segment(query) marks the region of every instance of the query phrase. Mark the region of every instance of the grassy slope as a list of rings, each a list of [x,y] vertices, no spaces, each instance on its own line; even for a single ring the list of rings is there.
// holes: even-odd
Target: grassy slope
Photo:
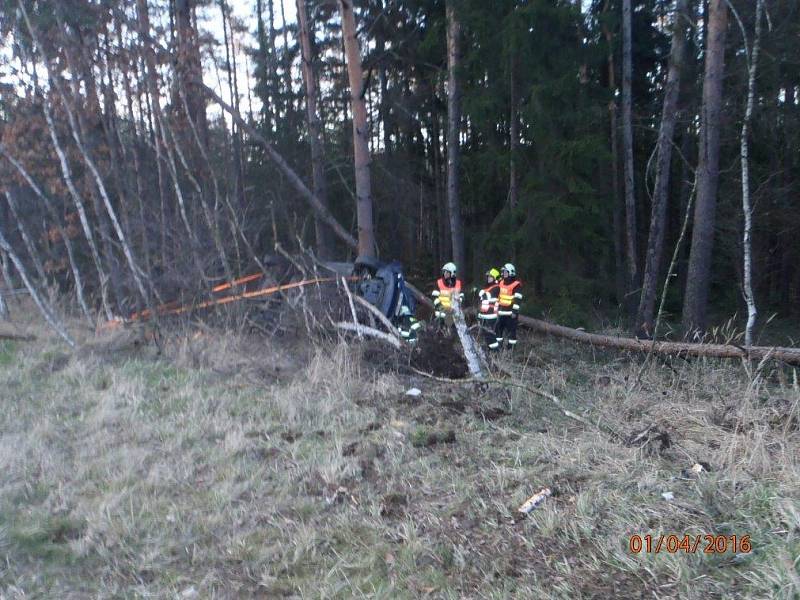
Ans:
[[[797,597],[800,592],[800,431],[800,390],[768,369],[753,386],[740,366],[711,362],[659,364],[645,372],[640,390],[627,394],[625,380],[635,376],[639,365],[617,355],[600,355],[557,342],[532,339],[524,346],[536,352],[512,365],[520,381],[557,393],[570,408],[627,434],[652,423],[669,433],[673,446],[631,447],[564,417],[545,400],[519,389],[479,389],[377,372],[360,352],[342,345],[286,352],[263,341],[176,336],[161,357],[121,335],[89,342],[78,356],[49,340],[0,346],[0,597],[354,597],[619,598]],[[751,534],[751,554],[630,554],[630,534]],[[545,484],[557,493],[523,521],[514,518],[515,508]],[[696,479],[683,479],[680,472],[698,459],[710,463],[712,471]],[[453,429],[456,442],[425,446],[429,437]],[[402,393],[411,384],[423,389],[422,399],[411,400]]]

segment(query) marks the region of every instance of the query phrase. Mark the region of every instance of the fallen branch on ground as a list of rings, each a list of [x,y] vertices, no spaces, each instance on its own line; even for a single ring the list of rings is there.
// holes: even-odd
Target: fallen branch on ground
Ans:
[[[393,325],[388,318],[373,305],[360,296],[356,295],[352,297],[356,302],[368,310],[372,314],[376,316],[384,325],[392,335],[400,341],[397,328]]]
[[[17,341],[34,341],[37,339],[36,336],[23,334],[17,334],[0,332],[0,340]]]
[[[566,416],[587,426],[604,432],[620,440],[621,435],[608,425],[602,425],[599,423],[593,423],[587,419],[565,408],[559,398],[553,394],[540,389],[502,379],[494,378],[480,378],[474,377],[463,379],[450,379],[438,377],[412,367],[410,367],[414,372],[427,378],[442,382],[461,384],[469,384],[473,383],[486,384],[496,384],[509,387],[515,387],[547,399],[551,402]]]
[[[674,355],[734,359],[754,359],[761,360],[767,357],[792,365],[800,365],[800,349],[783,347],[768,347],[762,346],[742,347],[729,344],[716,344],[656,341],[596,334],[586,332],[524,316],[519,316],[519,324],[534,331],[596,346],[644,353],[651,352],[666,355]],[[432,302],[413,285],[406,284],[422,304],[432,308]]]
[[[365,325],[343,322],[334,323],[336,328],[354,332],[360,335],[371,337],[381,340],[391,345],[397,349],[401,349],[401,344],[399,340],[391,335],[367,326]]]
[[[719,358],[748,358],[761,360],[767,357],[790,364],[800,365],[800,349],[779,347],[763,347],[759,346],[741,347],[728,344],[686,343],[644,340],[588,333],[559,325],[521,316],[518,322],[531,330],[597,346],[646,353],[652,351],[659,354]]]

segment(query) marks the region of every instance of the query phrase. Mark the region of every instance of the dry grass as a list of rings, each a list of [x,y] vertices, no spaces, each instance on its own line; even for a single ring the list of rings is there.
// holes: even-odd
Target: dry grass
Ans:
[[[534,351],[504,363],[518,381],[556,393],[570,409],[627,435],[652,426],[671,440],[668,448],[657,440],[632,446],[563,417],[548,401],[522,390],[447,384],[374,368],[374,355],[340,343],[292,344],[286,339],[264,340],[188,327],[162,339],[162,352],[124,332],[100,337],[82,332],[83,351],[72,355],[44,332],[38,342],[0,344],[0,597],[84,598],[89,597],[237,598],[241,597],[516,598],[796,598],[800,593],[800,392],[791,372],[767,366],[753,378],[740,365],[711,361],[653,363],[635,392],[627,391],[640,366],[637,361],[534,338],[522,346]],[[748,554],[630,554],[630,534],[750,534],[754,551]],[[555,495],[523,520],[515,518],[516,507],[546,484]],[[699,460],[712,469],[694,478],[681,473]],[[412,384],[424,391],[420,399],[403,395]]]

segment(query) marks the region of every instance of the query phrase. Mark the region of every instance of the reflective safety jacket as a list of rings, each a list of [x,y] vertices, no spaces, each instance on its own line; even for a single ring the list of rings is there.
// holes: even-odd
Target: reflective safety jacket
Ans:
[[[497,308],[499,288],[499,284],[495,283],[486,287],[479,292],[480,305],[479,309],[478,318],[485,321],[493,320],[497,320]]]
[[[499,281],[498,310],[498,315],[503,316],[518,315],[520,308],[520,304],[523,296],[520,292],[521,286],[521,282],[515,278],[507,278]]]
[[[456,279],[454,286],[449,286],[443,277],[437,280],[437,289],[432,294],[434,298],[435,317],[442,318],[452,310],[454,299],[461,301],[463,298],[463,294],[461,291],[462,285],[460,279]]]

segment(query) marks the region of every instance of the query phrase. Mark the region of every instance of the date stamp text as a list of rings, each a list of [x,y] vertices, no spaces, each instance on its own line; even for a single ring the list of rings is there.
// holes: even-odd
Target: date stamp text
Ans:
[[[646,553],[651,554],[665,553],[674,554],[681,552],[689,554],[700,553],[706,554],[747,553],[752,551],[750,535],[739,536],[735,535],[713,535],[691,534],[678,535],[674,534],[642,535],[635,534],[630,536],[628,544],[629,549],[632,554]]]

